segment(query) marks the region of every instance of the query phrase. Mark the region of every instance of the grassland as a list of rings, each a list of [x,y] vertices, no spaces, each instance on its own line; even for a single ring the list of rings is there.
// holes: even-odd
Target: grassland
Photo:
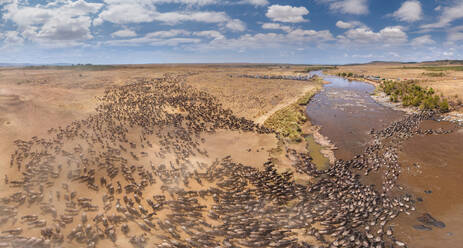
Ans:
[[[411,70],[416,69],[430,71],[463,71],[463,66],[420,66],[416,67],[412,66],[404,66],[396,69],[400,69]]]

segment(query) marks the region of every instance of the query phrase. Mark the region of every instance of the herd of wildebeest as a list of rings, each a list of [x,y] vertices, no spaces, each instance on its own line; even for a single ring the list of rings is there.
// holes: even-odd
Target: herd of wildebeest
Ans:
[[[229,110],[224,110],[215,98],[184,84],[179,77],[167,75],[162,79],[141,81],[107,89],[99,101],[96,112],[85,119],[76,121],[67,126],[49,129],[47,138],[32,137],[29,141],[16,140],[17,150],[11,155],[10,168],[18,172],[16,176],[6,175],[0,199],[0,247],[124,247],[129,245],[139,247],[406,247],[405,243],[396,239],[390,222],[399,215],[414,212],[414,197],[406,193],[396,182],[401,170],[397,160],[397,149],[401,142],[413,135],[424,132],[418,128],[421,121],[434,118],[434,113],[413,114],[381,131],[372,131],[372,141],[363,153],[348,161],[337,160],[328,170],[318,171],[312,162],[310,154],[287,148],[282,149],[295,170],[280,172],[272,159],[259,167],[239,164],[232,157],[212,158],[204,147],[204,134],[212,134],[219,129],[272,135],[273,131],[246,119],[237,117]],[[373,173],[381,179],[373,186],[362,183],[362,178]],[[306,183],[295,183],[294,173],[307,175]]]
[[[237,77],[244,78],[263,79],[282,80],[289,80],[304,81],[308,81],[312,79],[313,77],[314,76],[309,74],[303,73],[305,74],[293,75],[260,75],[258,74],[254,75],[250,75],[246,74],[240,75]],[[233,75],[228,75],[231,77],[233,77]]]

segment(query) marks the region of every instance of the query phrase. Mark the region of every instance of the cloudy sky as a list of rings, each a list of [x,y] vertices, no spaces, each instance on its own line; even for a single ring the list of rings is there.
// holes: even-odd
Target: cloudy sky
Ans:
[[[417,61],[443,59],[463,59],[463,0],[277,0],[0,0],[0,63],[90,63],[99,64],[156,63],[234,62],[297,63],[312,64],[321,63],[338,64],[364,62],[376,60],[389,61]]]

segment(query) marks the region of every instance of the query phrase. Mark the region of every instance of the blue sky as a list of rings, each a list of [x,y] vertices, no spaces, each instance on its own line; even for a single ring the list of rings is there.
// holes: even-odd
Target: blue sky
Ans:
[[[445,59],[463,59],[463,0],[278,0],[38,0],[0,0],[0,62],[13,63],[89,63],[98,64],[244,62],[269,63],[328,64],[358,63],[376,60],[389,61],[419,61]]]

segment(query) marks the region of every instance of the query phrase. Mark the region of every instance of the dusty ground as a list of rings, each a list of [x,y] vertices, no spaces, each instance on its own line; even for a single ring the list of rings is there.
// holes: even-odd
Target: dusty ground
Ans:
[[[275,133],[249,120],[259,121],[319,85],[319,81],[272,80],[243,78],[239,75],[297,75],[304,68],[268,65],[157,65],[151,66],[104,67],[17,69],[2,69],[0,73],[0,117],[2,121],[0,161],[6,177],[0,183],[0,247],[215,247],[307,247],[311,245],[364,247],[405,246],[391,231],[388,222],[398,216],[392,213],[408,211],[411,207],[407,195],[380,194],[371,185],[363,184],[351,169],[354,165],[362,174],[384,165],[388,175],[395,173],[398,167],[392,156],[372,150],[353,161],[339,161],[327,171],[318,172],[305,143],[296,144],[280,138]],[[383,187],[394,187],[395,179],[384,177]],[[397,132],[398,137],[407,130],[406,119]],[[307,121],[302,129],[317,131]]]
[[[236,70],[214,71],[195,75],[187,77],[187,82],[198,89],[203,90],[217,97],[225,108],[230,108],[235,114],[263,123],[269,113],[272,113],[290,103],[294,102],[306,92],[314,88],[318,85],[304,81],[286,80],[272,80],[264,79],[242,78],[238,76],[243,75],[285,75],[293,73],[293,69],[286,69],[289,71],[283,71],[279,68],[275,69],[271,68],[264,70],[259,68],[254,70],[241,68]]]
[[[358,74],[368,76],[377,76],[388,79],[397,80],[407,80],[412,79],[417,81],[420,85],[424,86],[431,87],[451,100],[458,100],[463,101],[463,71],[448,70],[440,71],[430,71],[422,68],[412,69],[405,69],[407,68],[441,66],[460,66],[458,65],[448,65],[440,63],[436,64],[422,63],[413,64],[391,63],[374,63],[370,64],[354,65],[343,66],[339,66],[334,70],[329,70],[328,73],[333,74],[342,72]],[[442,71],[442,76],[438,74]]]
[[[185,66],[181,65],[147,65],[145,66],[123,66],[112,68],[64,68],[60,69],[52,68],[33,69],[5,68],[0,68],[0,118],[2,141],[0,145],[0,151],[4,154],[11,152],[11,143],[16,139],[24,139],[45,134],[48,129],[52,127],[63,126],[76,119],[83,118],[94,111],[97,96],[101,95],[106,87],[120,85],[146,78],[160,78],[163,74],[168,73],[187,75],[186,79],[189,84],[199,89],[204,90],[218,98],[225,108],[230,108],[237,115],[256,120],[271,111],[296,99],[307,90],[314,86],[305,82],[289,80],[272,80],[239,78],[235,76],[247,74],[276,75],[294,75],[301,67],[289,68],[276,66],[226,65],[222,66],[200,65]],[[0,163],[7,163],[4,159]],[[229,74],[236,77],[228,77]]]
[[[160,78],[167,73],[184,75],[187,83],[216,97],[225,108],[229,108],[237,115],[261,122],[274,111],[289,103],[293,102],[306,91],[315,88],[318,84],[289,80],[275,80],[239,78],[240,75],[297,75],[303,67],[262,66],[244,65],[145,65],[141,66],[94,67],[33,68],[0,68],[0,135],[2,136],[0,144],[0,166],[7,167],[10,155],[14,150],[13,141],[18,139],[27,140],[34,136],[45,136],[49,128],[63,127],[75,120],[82,119],[95,112],[97,97],[102,95],[107,87],[118,86],[139,80],[146,79]]]
[[[92,191],[77,177],[88,174],[87,168],[94,168],[102,159],[121,159],[127,162],[122,166],[132,166],[140,172],[147,170],[157,171],[156,183],[149,185],[145,192],[151,195],[167,195],[167,199],[182,204],[182,199],[167,193],[179,190],[210,190],[216,188],[223,176],[219,170],[216,178],[204,180],[204,176],[194,176],[199,182],[194,181],[189,173],[210,173],[210,165],[230,155],[234,162],[262,170],[265,162],[272,158],[271,151],[279,147],[275,134],[236,129],[204,127],[216,132],[203,131],[192,142],[200,143],[195,155],[188,159],[189,168],[185,166],[173,152],[186,145],[182,139],[183,127],[161,128],[154,124],[155,135],[146,134],[136,127],[126,125],[128,141],[120,143],[124,148],[118,147],[114,141],[109,140],[114,131],[110,123],[115,117],[106,120],[101,116],[97,117],[96,107],[101,105],[100,97],[104,95],[107,88],[123,86],[132,82],[160,78],[167,73],[179,75],[187,84],[211,94],[226,108],[230,108],[237,116],[256,120],[284,104],[294,101],[308,90],[318,86],[320,82],[305,82],[290,80],[245,79],[236,76],[247,74],[278,75],[291,75],[301,68],[263,67],[228,65],[221,66],[199,65],[192,66],[170,65],[166,66],[154,66],[107,68],[96,70],[87,68],[61,69],[21,69],[9,68],[0,70],[0,136],[0,165],[6,177],[0,184],[2,203],[0,207],[2,212],[1,231],[21,229],[21,235],[28,237],[42,237],[45,227],[52,228],[53,239],[59,239],[58,226],[61,234],[69,235],[79,222],[85,227],[86,221],[80,220],[84,210],[79,207],[79,213],[69,225],[63,224],[63,216],[69,216],[67,211],[77,209],[71,203],[78,199],[88,198],[102,213],[104,205],[110,201],[112,207],[103,211],[108,217],[118,213],[114,208],[115,200],[122,200],[122,194],[115,194],[116,199],[108,200],[108,196],[99,178],[106,177],[105,169],[98,167],[95,182],[101,189],[97,192]],[[107,230],[117,227],[118,238],[114,243],[107,239],[101,240],[97,245],[104,247],[115,245],[121,247],[129,246],[129,239],[143,230],[135,221],[129,223],[130,236],[120,234],[121,223],[111,221],[111,226],[98,226],[105,222],[95,221],[96,213],[89,211],[88,222],[95,223],[96,228]],[[21,187],[14,187],[13,181],[22,182],[25,171],[34,177],[43,158],[57,177],[47,181],[46,186],[42,183],[29,186],[29,192],[19,194]],[[150,114],[163,121],[166,114],[186,114],[191,111],[167,105]],[[163,243],[163,235],[169,235],[168,227],[160,232],[158,223],[153,220],[157,227],[156,235],[144,237],[150,240],[150,245]],[[91,237],[88,232],[81,241],[68,241],[69,237],[65,237],[64,247],[74,247],[79,244],[92,247]],[[52,206],[59,215],[53,216],[39,209],[31,198],[37,195],[44,198],[40,208]],[[47,221],[45,226],[33,227],[20,218],[28,215],[39,215],[39,221]],[[283,172],[292,169],[290,162],[283,152],[278,155],[279,172]],[[160,210],[155,220],[168,223],[174,218],[172,210]],[[201,198],[199,204],[205,205],[210,212],[214,202],[211,197]],[[116,182],[122,182],[122,187],[130,185],[120,174],[110,181],[115,188]],[[131,106],[130,102],[117,111],[116,115],[127,115]],[[18,149],[16,140],[23,140],[32,146],[24,150]],[[198,118],[192,122],[211,124],[215,121]],[[168,183],[161,184],[163,173],[167,173]],[[312,237],[304,235],[303,240],[316,243]],[[308,179],[295,172],[297,180]],[[148,205],[144,200],[140,206],[148,210]],[[304,234],[307,230],[293,229],[297,233]],[[178,229],[179,234],[184,238],[189,236]],[[91,123],[91,127],[86,127],[81,123]],[[294,147],[303,152],[305,147]],[[24,202],[17,197],[24,197],[28,200]],[[108,155],[108,149],[117,153]],[[221,237],[217,236],[214,241],[220,242]],[[51,142],[55,148],[50,147],[46,142]],[[162,92],[154,92],[159,98]],[[59,137],[67,133],[70,137]],[[209,113],[202,113],[206,119]],[[215,222],[206,218],[209,224]],[[62,199],[71,197],[71,201]],[[73,200],[71,194],[77,195]]]

